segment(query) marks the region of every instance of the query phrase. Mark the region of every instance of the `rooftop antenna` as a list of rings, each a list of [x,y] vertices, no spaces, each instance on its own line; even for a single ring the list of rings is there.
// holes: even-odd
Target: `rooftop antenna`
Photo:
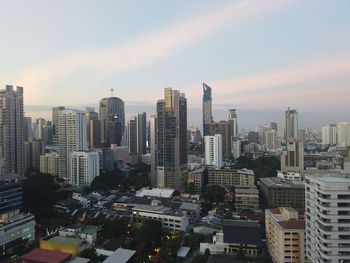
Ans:
[[[111,97],[113,97],[113,93],[114,89],[112,88],[110,89],[111,93]]]

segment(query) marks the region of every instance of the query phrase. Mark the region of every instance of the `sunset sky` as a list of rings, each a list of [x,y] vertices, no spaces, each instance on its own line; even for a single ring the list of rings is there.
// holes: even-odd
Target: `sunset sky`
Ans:
[[[154,114],[156,100],[163,97],[163,88],[170,87],[180,90],[186,94],[189,111],[189,125],[201,126],[202,81],[213,88],[214,120],[226,120],[228,108],[237,108],[240,128],[253,129],[259,125],[276,121],[282,126],[284,111],[288,106],[299,110],[301,126],[319,127],[326,124],[350,119],[350,0],[226,0],[207,1],[201,0],[115,1],[78,1],[14,0],[1,2],[0,15],[1,19],[0,28],[0,79],[2,88],[7,84],[23,86],[25,91],[25,103],[26,115],[35,118],[41,116],[50,120],[50,107],[59,105],[75,108],[86,106],[97,106],[100,98],[110,96],[110,89],[114,88],[114,94],[125,101],[127,117],[141,111]]]

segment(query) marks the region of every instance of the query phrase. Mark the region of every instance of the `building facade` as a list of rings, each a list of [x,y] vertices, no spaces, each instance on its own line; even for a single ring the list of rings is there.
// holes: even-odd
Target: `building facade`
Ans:
[[[309,262],[313,263],[330,262],[328,263],[350,262],[350,195],[349,191],[350,187],[350,179],[327,174],[329,175],[306,175],[306,215],[307,219],[306,230],[306,251]]]
[[[187,105],[187,101],[184,94],[180,93],[180,91],[169,88],[165,88],[164,93],[164,100],[158,100],[157,105],[157,124],[156,155],[157,185],[161,188],[170,188],[181,189],[187,180],[183,183],[184,178],[187,174]]]
[[[286,112],[285,113],[285,126],[286,140],[293,139],[298,139],[298,113],[296,110],[288,108]]]
[[[209,133],[209,125],[212,121],[213,123],[212,108],[212,89],[207,84],[203,83],[203,99],[202,103],[203,117],[203,136],[211,135]]]
[[[222,159],[222,135],[220,134],[216,134],[213,136],[204,136],[205,150],[205,165],[218,169],[220,169],[221,168],[223,164]]]
[[[92,182],[96,177],[100,175],[100,166],[99,153],[91,151],[90,152],[80,151],[73,151],[70,156],[70,165],[69,184],[79,187],[89,187]]]
[[[294,139],[291,139],[287,141],[286,149],[283,150],[281,156],[281,171],[284,172],[292,171],[297,172],[303,172],[304,170],[304,145],[303,141],[298,140]]]
[[[24,124],[23,105],[23,87],[17,87],[15,91],[11,85],[7,85],[5,89],[0,91],[0,150],[0,178],[8,173],[15,173],[23,177],[25,171],[24,154],[24,137],[23,128]]]
[[[209,135],[213,136],[216,134],[221,134],[222,136],[222,151],[223,159],[226,160],[230,159],[232,155],[231,154],[231,127],[228,121],[221,121],[219,122],[213,122],[209,124]]]
[[[254,185],[255,183],[255,178],[254,173],[252,170],[244,169],[239,170],[229,169],[231,170],[225,169],[209,169],[208,172],[208,184],[213,185],[220,185],[224,186],[231,187],[235,185]]]

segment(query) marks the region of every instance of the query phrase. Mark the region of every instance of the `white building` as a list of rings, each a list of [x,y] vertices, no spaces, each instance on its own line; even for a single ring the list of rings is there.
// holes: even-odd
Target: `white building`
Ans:
[[[278,136],[278,132],[274,130],[273,130],[266,132],[265,136],[266,138],[266,149],[269,151],[273,151],[281,147],[280,141]]]
[[[100,175],[100,167],[99,154],[96,152],[92,152],[76,151],[71,153],[70,158],[70,164],[69,183],[75,186],[80,187],[88,187],[96,177]]]
[[[322,144],[329,145],[335,145],[337,142],[337,128],[335,124],[329,124],[331,125],[327,125],[323,127],[322,128]]]
[[[236,109],[230,109],[229,112],[229,116],[228,121],[231,127],[231,135],[233,138],[237,138],[238,134],[238,127],[237,114]]]
[[[59,155],[60,161],[59,165],[60,173],[60,177],[64,178],[68,178],[69,170],[70,172],[69,163],[70,153],[74,151],[87,151],[87,129],[85,112],[78,110],[70,109],[59,111],[59,125],[58,129],[59,147]]]
[[[288,171],[288,172],[277,171],[277,177],[285,179],[291,181],[302,181],[303,179],[303,173],[299,172]]]
[[[12,85],[6,85],[6,89],[0,90],[0,132],[1,130],[0,137],[0,177],[8,173],[16,173],[22,177],[24,174],[24,137],[23,128],[24,124],[23,107],[23,87],[17,87],[15,92]]]
[[[337,125],[337,144],[342,147],[345,147],[350,146],[350,122],[339,122]]]
[[[204,137],[205,147],[205,164],[216,168],[221,168],[222,166],[222,135],[220,134],[216,134],[213,136],[206,136]]]
[[[309,262],[316,263],[326,262],[331,263],[350,262],[350,191],[350,179],[333,175],[306,175],[306,193],[305,197],[306,211],[306,251]]]

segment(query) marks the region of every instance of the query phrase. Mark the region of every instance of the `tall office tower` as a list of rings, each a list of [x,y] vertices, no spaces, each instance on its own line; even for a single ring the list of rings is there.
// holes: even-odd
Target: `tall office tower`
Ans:
[[[277,122],[271,122],[270,125],[271,129],[277,131],[278,131],[278,126]]]
[[[149,125],[149,131],[150,137],[149,144],[151,155],[151,166],[150,177],[151,185],[152,187],[156,187],[158,186],[158,182],[156,169],[157,165],[157,156],[158,158],[157,149],[157,117],[156,115],[152,115],[150,116]]]
[[[59,132],[58,128],[59,122],[59,112],[66,109],[62,106],[52,107],[52,119],[53,133],[52,138],[54,147],[59,145]]]
[[[87,152],[89,151],[73,151],[70,156],[70,164],[69,183],[74,186],[79,187],[89,187],[92,182],[96,177],[100,175],[100,166],[99,153],[93,151]]]
[[[101,123],[101,139],[102,143],[106,146],[110,146],[112,144],[117,144],[119,147],[121,144],[122,138],[124,134],[125,125],[125,121],[124,102],[120,98],[114,97],[110,97],[108,98],[104,98],[100,100],[99,116]]]
[[[91,148],[95,148],[100,147],[101,143],[101,122],[98,118],[98,113],[97,113],[92,109],[87,107],[86,110],[87,133],[88,135],[88,146]]]
[[[328,175],[307,175],[305,180],[306,202],[306,252],[309,262],[314,263],[328,262],[332,263],[349,262],[350,256],[350,222],[349,218],[350,214],[350,179]]]
[[[267,133],[271,131],[272,130],[270,126],[266,125],[262,125],[261,127],[260,125],[259,138],[260,144],[266,145],[267,142],[266,141]]]
[[[0,177],[6,173],[15,173],[20,176],[24,176],[24,144],[23,125],[24,121],[23,108],[23,87],[17,87],[15,92],[12,85],[7,85],[5,89],[0,91],[0,118],[1,116],[0,125]]]
[[[158,100],[157,105],[157,137],[156,142],[157,147],[156,154],[158,187],[163,188],[170,188],[181,189],[183,180],[187,173],[187,101],[184,94],[180,93],[180,91],[169,88],[165,88],[164,93],[164,100]]]
[[[242,142],[241,140],[236,138],[237,139],[233,139],[232,144],[232,157],[235,159],[239,158],[241,156],[242,150]]]
[[[337,142],[338,146],[343,147],[345,147],[350,146],[350,122],[339,122],[337,125]]]
[[[286,149],[282,151],[281,158],[281,171],[284,172],[303,172],[304,170],[304,146],[303,141],[300,141],[295,139],[291,139],[287,141]]]
[[[43,141],[38,139],[31,139],[29,140],[24,142],[24,148],[25,172],[29,172],[34,169],[35,170],[39,170],[40,168],[40,156],[44,154],[45,152],[45,145]]]
[[[203,136],[205,136],[209,135],[209,125],[212,121],[213,123],[212,108],[212,91],[211,87],[210,87],[204,83],[203,84],[203,100],[202,104],[203,118]]]
[[[68,178],[69,172],[70,171],[69,166],[70,154],[74,151],[86,151],[88,147],[87,146],[87,134],[86,117],[85,112],[78,110],[70,109],[59,111],[58,133],[59,141],[59,146],[58,144],[60,163],[59,161],[60,177],[63,178]]]
[[[221,134],[222,136],[222,142],[223,160],[227,160],[231,158],[231,127],[228,121],[221,121],[219,122],[213,122],[209,124],[209,133],[212,137],[216,134]]]
[[[138,154],[142,154],[141,155],[146,153],[146,113],[144,112],[145,113],[141,113],[129,120],[128,127],[127,132],[128,130],[128,145],[130,153]]]
[[[24,124],[23,129],[24,137],[24,141],[26,141],[30,138],[33,137],[32,119],[29,117],[24,117]]]
[[[205,150],[205,165],[213,167],[219,169],[222,167],[222,135],[220,134],[216,134],[213,136],[204,136]]]
[[[236,109],[230,109],[229,112],[229,116],[228,121],[231,127],[231,137],[236,138],[237,138],[238,134],[238,129],[237,114]]]
[[[287,110],[285,113],[285,120],[286,138],[287,142],[289,139],[298,139],[298,114],[296,110],[290,109],[289,106]]]
[[[335,145],[337,142],[337,128],[335,124],[330,124],[323,127],[322,128],[322,144],[331,145]]]
[[[270,151],[273,150],[275,150],[281,147],[280,141],[278,135],[278,133],[273,128],[273,130],[266,132],[265,137],[266,135],[266,149]]]
[[[248,142],[250,143],[254,143],[258,144],[259,142],[259,132],[251,131],[249,131],[248,134]]]

